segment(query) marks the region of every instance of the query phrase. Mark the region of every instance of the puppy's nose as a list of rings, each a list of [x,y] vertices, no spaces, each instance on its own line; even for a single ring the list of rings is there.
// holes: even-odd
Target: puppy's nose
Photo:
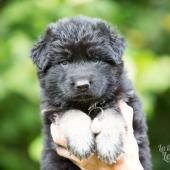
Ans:
[[[78,80],[75,84],[77,90],[82,91],[87,91],[89,89],[90,85],[89,81],[87,80]]]

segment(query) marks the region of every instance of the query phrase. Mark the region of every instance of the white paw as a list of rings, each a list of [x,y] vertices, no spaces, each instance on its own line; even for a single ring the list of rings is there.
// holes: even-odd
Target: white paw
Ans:
[[[96,140],[97,148],[96,147],[97,151],[97,154],[99,159],[108,164],[111,164],[116,163],[118,157],[122,152],[123,154],[123,139],[122,134],[120,134],[117,136],[114,135],[114,136],[108,133],[101,133],[97,136]]]
[[[113,110],[114,109],[107,109],[109,110],[105,110],[103,114],[103,118],[101,120],[102,126],[102,130],[96,137],[96,151],[99,159],[108,164],[112,164],[116,162],[119,156],[123,151],[123,136],[125,132],[125,124],[123,119],[121,115]]]
[[[70,152],[70,153],[74,155],[81,160],[82,159],[88,158],[92,153],[93,151],[94,153],[94,138],[93,134],[89,131],[87,131],[85,132],[87,133],[83,132],[80,134],[76,134],[72,137],[67,137],[67,143],[68,149]]]
[[[91,118],[83,112],[78,110],[72,110],[65,112],[63,116],[60,119],[60,123],[59,123],[61,130],[65,137],[66,138],[68,150],[69,150],[71,154],[75,155],[77,158],[81,159],[88,158],[94,150],[94,136],[91,130]]]

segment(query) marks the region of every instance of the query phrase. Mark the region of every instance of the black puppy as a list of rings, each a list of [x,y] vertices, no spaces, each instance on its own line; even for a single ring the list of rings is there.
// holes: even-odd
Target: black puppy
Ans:
[[[56,147],[53,142],[50,131],[51,120],[55,118],[51,116],[56,114],[58,118],[60,128],[66,139],[68,148],[72,154],[81,159],[86,158],[93,152],[96,152],[99,158],[103,161],[110,164],[115,163],[118,156],[123,150],[123,145],[122,136],[125,130],[125,124],[121,114],[116,105],[119,99],[123,99],[133,108],[134,112],[133,125],[135,137],[138,143],[140,160],[145,170],[151,170],[150,153],[147,135],[147,128],[143,111],[139,100],[131,83],[128,79],[124,70],[123,65],[122,56],[125,48],[125,44],[123,38],[117,35],[114,29],[109,26],[106,22],[98,19],[80,16],[76,17],[63,19],[55,23],[50,24],[45,33],[42,37],[32,49],[32,58],[37,67],[38,76],[40,81],[42,98],[42,109],[47,110],[43,112],[44,124],[43,122],[45,139],[41,165],[41,170],[80,170],[68,160],[61,157],[56,153]],[[98,118],[104,126],[101,132],[96,136],[93,135],[90,128],[92,119]]]

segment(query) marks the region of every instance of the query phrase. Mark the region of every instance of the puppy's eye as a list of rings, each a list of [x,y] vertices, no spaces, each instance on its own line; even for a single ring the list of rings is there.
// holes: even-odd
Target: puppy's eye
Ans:
[[[99,62],[100,61],[96,58],[93,58],[91,61],[95,63]]]
[[[68,61],[67,60],[59,62],[60,65],[65,66],[68,64]]]

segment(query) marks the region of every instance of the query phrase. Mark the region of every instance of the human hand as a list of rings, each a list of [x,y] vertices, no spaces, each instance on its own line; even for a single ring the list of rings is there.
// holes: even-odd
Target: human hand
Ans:
[[[65,138],[64,137],[61,133],[56,119],[56,122],[51,124],[51,132],[53,139],[54,142],[63,147],[58,147],[57,149],[57,153],[61,156],[69,159],[81,169],[84,170],[125,170],[123,169],[132,170],[137,170],[135,169],[143,170],[139,160],[138,147],[135,137],[134,137],[132,124],[133,116],[133,109],[124,102],[120,100],[118,104],[127,126],[126,133],[124,137],[124,149],[125,153],[121,155],[120,155],[118,160],[115,164],[111,165],[106,164],[98,159],[96,154],[93,154],[87,159],[80,160],[73,155],[71,155],[67,149],[66,142]],[[93,121],[92,124],[92,132],[95,133],[100,133],[102,127],[99,121]]]

